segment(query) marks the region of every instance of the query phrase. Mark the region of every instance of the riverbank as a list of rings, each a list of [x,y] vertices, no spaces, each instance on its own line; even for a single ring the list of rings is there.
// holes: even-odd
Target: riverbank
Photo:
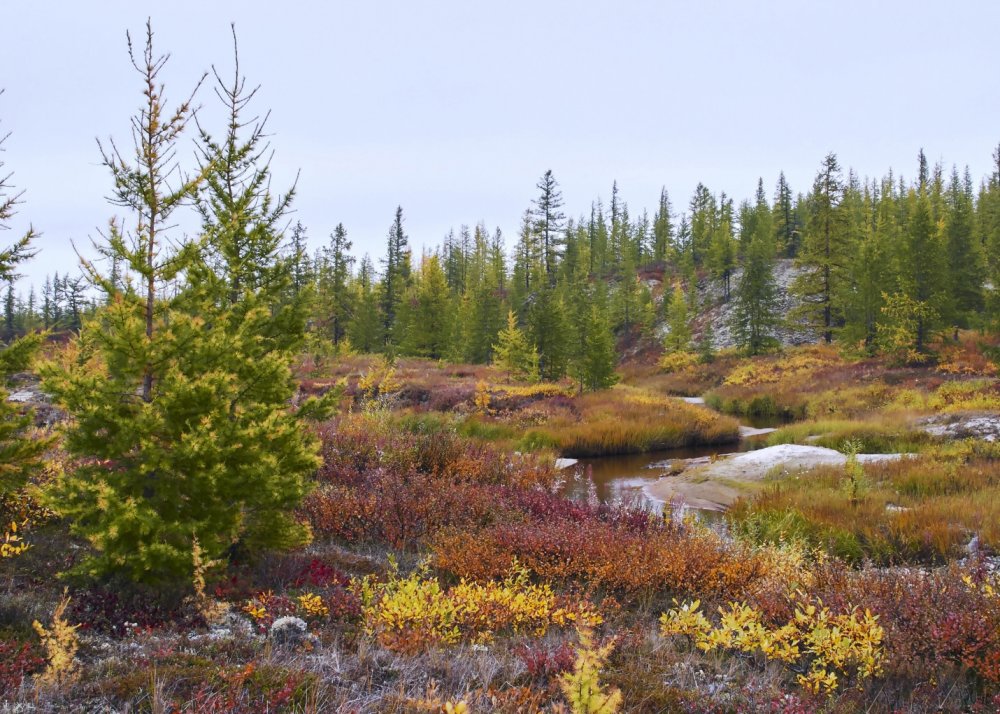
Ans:
[[[649,498],[657,502],[678,503],[701,510],[721,511],[731,507],[739,498],[751,495],[766,478],[779,479],[800,476],[812,469],[821,466],[844,467],[848,456],[835,450],[821,447],[790,444],[781,444],[743,453],[721,455],[717,458],[699,459],[705,463],[688,463],[683,471],[675,475],[665,476],[643,488]],[[901,458],[902,454],[861,454],[856,457],[860,463],[874,463]]]

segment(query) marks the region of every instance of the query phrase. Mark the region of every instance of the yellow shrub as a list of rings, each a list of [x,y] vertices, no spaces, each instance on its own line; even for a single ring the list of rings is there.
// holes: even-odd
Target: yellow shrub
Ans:
[[[743,603],[731,603],[725,608],[719,608],[720,620],[715,628],[700,612],[698,601],[671,609],[660,617],[660,632],[665,636],[684,635],[702,651],[731,650],[747,653],[759,652],[768,659],[782,662],[808,672],[797,676],[800,685],[814,693],[834,691],[838,684],[838,674],[848,676],[853,673],[858,682],[881,674],[884,657],[883,641],[884,633],[875,616],[866,610],[862,615],[855,607],[842,614],[833,614],[818,601],[798,603],[791,622],[775,627],[765,624],[760,611]]]
[[[494,391],[501,393],[505,396],[523,398],[544,398],[556,396],[573,396],[575,392],[573,388],[556,383],[551,383],[543,382],[543,383],[520,385],[497,385],[493,387]]]
[[[307,593],[299,596],[297,600],[299,608],[305,616],[315,618],[325,617],[329,614],[329,610],[319,595]]]
[[[386,647],[400,651],[419,651],[429,646],[453,644],[463,639],[479,643],[489,642],[500,631],[518,634],[544,635],[550,627],[572,624],[596,625],[601,622],[600,615],[584,603],[561,608],[550,586],[530,584],[526,569],[515,567],[503,582],[476,583],[464,580],[446,592],[436,578],[429,577],[422,568],[404,579],[393,573],[387,582],[375,583],[370,577],[356,582],[355,587],[361,598],[366,629]]]
[[[621,706],[622,696],[620,690],[614,688],[606,692],[602,690],[599,679],[600,673],[613,647],[613,642],[600,647],[594,645],[591,629],[582,626],[578,631],[579,641],[573,671],[561,675],[559,683],[564,695],[569,703],[573,714],[615,714]]]
[[[802,377],[834,364],[837,360],[836,355],[830,352],[815,349],[794,352],[779,359],[753,360],[740,364],[729,373],[723,382],[724,385],[743,386],[777,383],[792,377]]]
[[[63,617],[70,600],[65,593],[54,610],[51,629],[46,628],[36,620],[33,624],[33,628],[40,637],[42,645],[46,652],[47,668],[36,677],[39,683],[45,685],[64,685],[75,681],[79,674],[78,665],[75,656],[79,646],[76,631],[79,625],[70,625]]]
[[[663,372],[670,373],[678,372],[698,364],[699,356],[695,353],[683,351],[677,351],[664,354],[659,361],[659,367]]]
[[[0,544],[0,558],[11,558],[19,555],[25,552],[30,547],[18,534],[18,526],[16,522],[11,522],[10,526],[3,536],[3,540]]]
[[[474,404],[477,412],[484,414],[488,414],[490,410],[490,394],[489,387],[485,381],[479,381],[476,386],[474,397]]]

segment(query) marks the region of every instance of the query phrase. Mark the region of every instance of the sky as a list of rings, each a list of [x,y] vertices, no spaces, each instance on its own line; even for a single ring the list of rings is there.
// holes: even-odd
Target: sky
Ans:
[[[617,181],[632,215],[654,209],[663,186],[680,212],[699,181],[738,200],[751,197],[761,176],[770,195],[782,169],[795,191],[807,192],[823,157],[832,150],[861,176],[914,175],[920,147],[932,162],[969,167],[976,182],[990,171],[991,153],[1000,141],[1000,4],[994,0],[937,2],[918,0],[677,1],[427,1],[283,2],[207,0],[196,2],[0,0],[0,134],[11,132],[2,158],[25,199],[3,242],[31,223],[41,232],[38,257],[24,267],[25,281],[40,286],[46,274],[78,270],[72,242],[84,253],[117,210],[105,201],[112,188],[95,140],[112,138],[127,145],[130,118],[140,106],[142,85],[127,56],[126,30],[141,44],[147,17],[153,22],[156,50],[172,55],[163,75],[168,100],[181,101],[213,65],[228,78],[233,66],[230,24],[235,22],[242,71],[251,85],[261,84],[254,109],[270,113],[273,189],[282,192],[298,177],[294,219],[306,225],[312,248],[323,246],[337,223],[343,222],[358,254],[381,256],[397,204],[403,206],[406,230],[416,253],[439,242],[449,228],[483,221],[513,240],[540,176],[550,168],[561,185],[567,215],[580,216]],[[216,101],[208,83],[197,94],[203,124],[220,127]],[[194,134],[180,148],[183,163],[194,163]]]

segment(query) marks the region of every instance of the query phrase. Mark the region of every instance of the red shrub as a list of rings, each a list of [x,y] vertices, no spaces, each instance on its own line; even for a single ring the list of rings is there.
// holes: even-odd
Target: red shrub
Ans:
[[[0,699],[11,697],[16,694],[20,687],[24,678],[42,669],[45,664],[45,659],[36,652],[33,646],[27,643],[20,643],[0,640]]]
[[[522,644],[513,651],[525,666],[527,674],[532,680],[541,680],[548,681],[561,674],[572,670],[576,657],[574,649],[568,642],[564,642],[554,648],[543,643],[533,644]]]

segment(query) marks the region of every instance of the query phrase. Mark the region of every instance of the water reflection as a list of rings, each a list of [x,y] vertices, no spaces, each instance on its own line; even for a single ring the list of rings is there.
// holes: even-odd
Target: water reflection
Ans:
[[[620,455],[582,459],[573,466],[565,469],[566,482],[562,492],[568,497],[579,500],[595,498],[601,502],[643,506],[658,511],[662,509],[663,502],[652,498],[643,490],[644,486],[672,473],[678,473],[684,465],[680,462],[692,459],[707,459],[717,455],[748,451],[766,445],[766,435],[742,439],[736,443],[714,446],[682,448],[638,454]]]

